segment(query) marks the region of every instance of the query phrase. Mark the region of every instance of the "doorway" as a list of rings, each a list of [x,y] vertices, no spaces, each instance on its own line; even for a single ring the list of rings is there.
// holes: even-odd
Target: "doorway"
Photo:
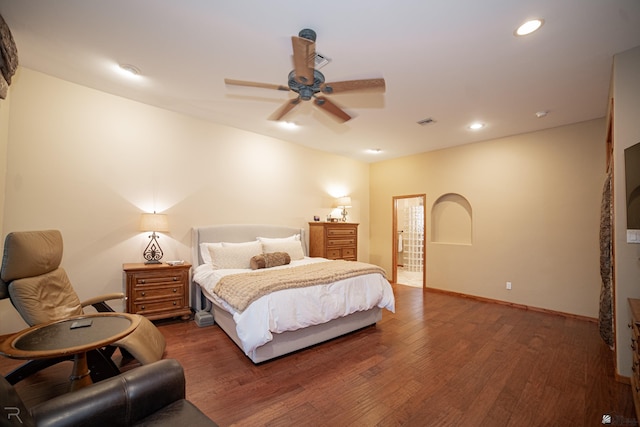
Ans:
[[[426,207],[426,194],[419,195],[393,196],[393,213],[392,282],[417,287],[426,287],[426,236],[425,229]]]

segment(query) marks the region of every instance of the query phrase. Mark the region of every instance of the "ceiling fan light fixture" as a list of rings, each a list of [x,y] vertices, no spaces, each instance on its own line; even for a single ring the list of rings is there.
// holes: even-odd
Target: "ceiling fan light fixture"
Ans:
[[[532,33],[538,30],[544,23],[544,19],[532,19],[525,22],[518,27],[514,32],[514,36],[524,36]]]
[[[299,127],[295,122],[283,121],[279,121],[281,122],[278,122],[280,127],[284,129],[291,130],[293,130]]]

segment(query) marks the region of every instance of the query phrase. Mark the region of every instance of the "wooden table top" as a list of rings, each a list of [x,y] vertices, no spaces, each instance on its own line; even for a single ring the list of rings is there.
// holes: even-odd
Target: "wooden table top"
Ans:
[[[108,345],[126,336],[136,329],[140,321],[140,317],[125,313],[95,313],[81,315],[34,326],[16,333],[0,344],[0,354],[14,359],[28,359],[49,358],[80,353]],[[91,326],[76,328],[70,328],[73,323],[84,319],[91,320]]]

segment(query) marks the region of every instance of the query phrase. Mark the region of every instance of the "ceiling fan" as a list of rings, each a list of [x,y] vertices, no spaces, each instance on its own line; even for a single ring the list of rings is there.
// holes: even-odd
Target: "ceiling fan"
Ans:
[[[293,57],[294,69],[288,74],[288,86],[274,84],[225,79],[225,84],[230,85],[245,86],[279,90],[284,91],[292,91],[298,94],[297,98],[289,100],[272,115],[269,119],[277,121],[281,119],[303,101],[313,100],[314,104],[333,116],[341,122],[345,122],[353,118],[339,106],[328,99],[324,95],[361,91],[372,91],[385,92],[385,82],[383,78],[353,80],[327,83],[323,74],[315,68],[315,48],[316,32],[310,29],[302,29],[297,36],[292,36]]]

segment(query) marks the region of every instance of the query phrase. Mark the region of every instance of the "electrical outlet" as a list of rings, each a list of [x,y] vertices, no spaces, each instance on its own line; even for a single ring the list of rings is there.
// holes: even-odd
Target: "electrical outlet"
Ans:
[[[506,282],[506,288],[507,290],[511,290],[512,288],[512,283],[510,282]]]

